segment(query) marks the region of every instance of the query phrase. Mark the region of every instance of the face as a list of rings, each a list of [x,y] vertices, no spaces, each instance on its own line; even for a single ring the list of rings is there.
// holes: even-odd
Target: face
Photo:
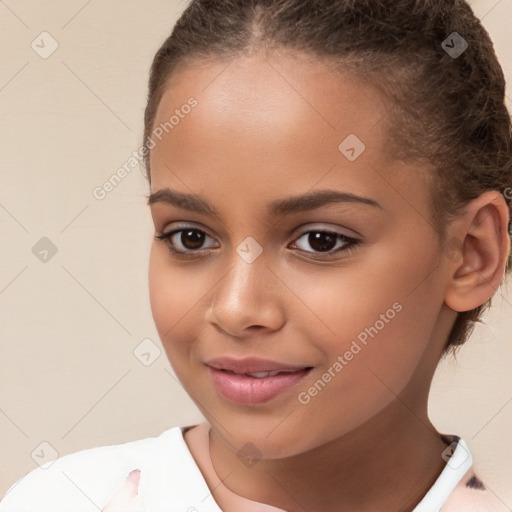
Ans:
[[[159,106],[154,127],[169,123],[151,151],[151,211],[156,235],[175,233],[163,240],[153,239],[149,271],[150,300],[156,327],[172,367],[183,386],[214,429],[234,451],[251,442],[265,458],[277,458],[308,451],[358,428],[394,400],[417,372],[439,334],[439,318],[443,303],[443,278],[438,239],[429,221],[429,199],[422,169],[394,161],[388,153],[385,128],[386,105],[377,91],[347,74],[336,73],[325,64],[297,55],[274,54],[267,60],[260,55],[224,62],[211,62],[188,66],[173,77]],[[284,388],[276,394],[264,394],[278,385],[273,378],[237,377],[248,392],[227,396],[218,388],[206,362],[225,355],[237,359],[256,357],[307,370],[278,377]],[[193,208],[193,200],[177,202],[165,190],[202,200],[203,209]]]

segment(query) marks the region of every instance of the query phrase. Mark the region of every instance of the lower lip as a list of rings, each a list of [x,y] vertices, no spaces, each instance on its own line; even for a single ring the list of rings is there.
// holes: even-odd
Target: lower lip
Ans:
[[[276,396],[299,383],[309,372],[311,368],[293,372],[277,374],[278,375],[259,378],[253,377],[246,375],[236,375],[223,370],[219,370],[209,366],[209,370],[215,387],[224,397],[234,402],[242,404],[255,404],[267,402]]]

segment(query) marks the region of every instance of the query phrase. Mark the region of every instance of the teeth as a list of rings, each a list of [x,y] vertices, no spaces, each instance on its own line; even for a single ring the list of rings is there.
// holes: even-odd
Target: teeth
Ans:
[[[258,378],[262,378],[276,375],[281,372],[277,371],[270,371],[268,372],[261,372],[247,373],[247,375]]]
[[[297,370],[292,370],[270,371],[261,372],[243,373],[237,373],[230,370],[224,370],[230,373],[236,375],[245,375],[257,378],[263,378],[271,376],[274,376],[280,373],[289,373],[299,371]]]

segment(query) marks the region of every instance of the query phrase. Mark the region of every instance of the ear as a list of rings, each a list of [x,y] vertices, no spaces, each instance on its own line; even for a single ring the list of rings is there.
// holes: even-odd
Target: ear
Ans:
[[[455,224],[457,233],[451,240],[451,247],[456,240],[459,249],[457,258],[449,257],[451,263],[448,267],[450,274],[445,296],[445,304],[453,310],[459,312],[468,311],[481,305],[494,295],[503,277],[510,248],[510,237],[508,231],[510,212],[503,195],[497,191],[487,191],[468,204],[465,211]]]

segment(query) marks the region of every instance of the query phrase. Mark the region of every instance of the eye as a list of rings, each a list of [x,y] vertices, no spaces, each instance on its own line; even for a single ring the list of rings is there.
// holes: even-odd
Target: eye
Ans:
[[[155,235],[155,238],[162,241],[171,253],[178,255],[189,256],[206,249],[203,246],[206,238],[212,238],[200,229],[190,226],[181,226],[181,227],[160,235]]]
[[[359,240],[349,237],[343,234],[322,229],[308,231],[302,234],[292,246],[293,247],[299,246],[299,249],[312,255],[326,253],[330,255],[354,250],[359,242]],[[314,251],[310,251],[304,248],[305,245],[309,245]],[[302,239],[304,239],[301,243],[297,243]]]
[[[355,249],[359,241],[343,234],[323,229],[317,229],[305,232],[291,245],[292,249],[298,247],[301,251],[312,255],[314,259],[324,259],[338,253],[346,253]],[[181,226],[176,229],[169,231],[171,232],[155,235],[155,238],[163,242],[171,253],[178,257],[192,257],[206,250],[217,246],[204,247],[205,242],[208,238],[214,240],[205,231],[191,226]],[[307,250],[304,245],[309,245],[314,251]]]

